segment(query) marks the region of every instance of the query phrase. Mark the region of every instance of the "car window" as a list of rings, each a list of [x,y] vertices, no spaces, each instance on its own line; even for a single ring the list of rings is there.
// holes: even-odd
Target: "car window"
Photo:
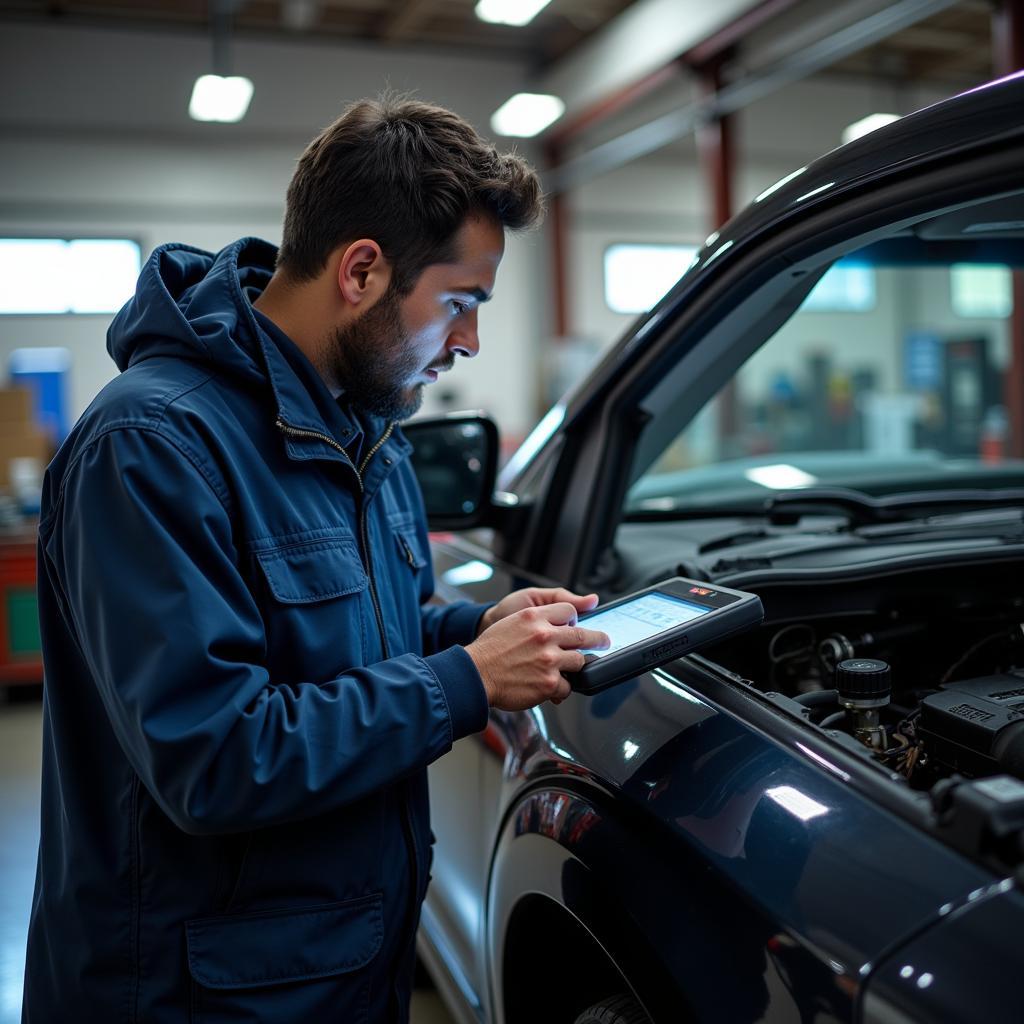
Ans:
[[[630,489],[626,510],[761,499],[774,491],[811,486],[846,486],[877,494],[936,486],[974,485],[982,474],[1022,475],[1024,463],[1008,460],[1008,419],[1003,395],[1010,354],[1011,270],[1002,263],[883,265],[855,253],[830,267],[794,313],[745,363],[662,452]]]

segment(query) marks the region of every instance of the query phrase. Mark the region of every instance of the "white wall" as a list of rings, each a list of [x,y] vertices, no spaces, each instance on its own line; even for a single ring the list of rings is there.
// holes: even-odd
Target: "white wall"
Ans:
[[[286,187],[301,149],[348,101],[386,89],[415,90],[419,97],[451,106],[486,133],[490,113],[523,84],[525,71],[518,61],[370,46],[238,39],[233,47],[235,71],[252,77],[256,89],[249,115],[240,125],[202,125],[189,121],[186,108],[192,80],[208,68],[209,42],[204,34],[115,31],[5,22],[0,33],[0,147],[0,235],[108,236],[137,238],[145,256],[157,245],[172,239],[215,250],[237,237],[252,233],[279,242]],[[455,395],[451,407],[482,407],[493,414],[506,434],[520,436],[533,424],[536,385],[533,371],[547,305],[538,301],[539,237],[510,239],[494,300],[481,314],[483,353],[444,382]],[[14,346],[65,344],[73,351],[72,406],[76,416],[116,371],[105,351],[106,316],[0,317],[0,369]],[[427,409],[441,405],[435,391]]]

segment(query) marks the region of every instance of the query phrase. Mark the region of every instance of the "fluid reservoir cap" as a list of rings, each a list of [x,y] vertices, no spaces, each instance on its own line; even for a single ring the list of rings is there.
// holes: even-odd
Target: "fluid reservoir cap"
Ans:
[[[840,699],[861,700],[874,700],[888,697],[891,691],[891,671],[888,663],[877,659],[856,658],[844,660],[837,665],[835,679],[836,687]]]

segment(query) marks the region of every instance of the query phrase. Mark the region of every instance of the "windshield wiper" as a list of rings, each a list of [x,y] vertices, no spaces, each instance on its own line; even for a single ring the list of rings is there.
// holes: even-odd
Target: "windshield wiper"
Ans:
[[[996,489],[955,489],[900,493],[877,497],[853,489],[838,487],[830,488],[816,487],[781,492],[767,499],[763,510],[774,523],[793,524],[803,515],[832,511],[845,516],[853,528],[864,525],[904,521],[925,516],[931,513],[940,513],[1024,507],[1024,488]]]
[[[658,499],[657,503],[653,502],[627,509],[623,518],[628,522],[667,522],[687,520],[745,518],[764,518],[766,512],[764,499],[742,505],[719,505],[697,506],[686,504],[674,505],[670,499]]]

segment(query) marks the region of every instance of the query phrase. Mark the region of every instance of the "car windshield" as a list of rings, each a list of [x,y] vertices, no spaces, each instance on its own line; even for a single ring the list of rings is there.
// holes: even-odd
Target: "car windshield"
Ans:
[[[769,338],[667,447],[630,490],[625,511],[629,514],[760,504],[776,492],[795,488],[846,487],[874,495],[956,488],[1007,488],[1024,484],[1024,462],[1014,456],[1004,389],[1010,360],[1013,271],[1004,263],[963,263],[950,260],[922,265],[885,265],[866,250],[832,265],[809,293],[795,314]]]

